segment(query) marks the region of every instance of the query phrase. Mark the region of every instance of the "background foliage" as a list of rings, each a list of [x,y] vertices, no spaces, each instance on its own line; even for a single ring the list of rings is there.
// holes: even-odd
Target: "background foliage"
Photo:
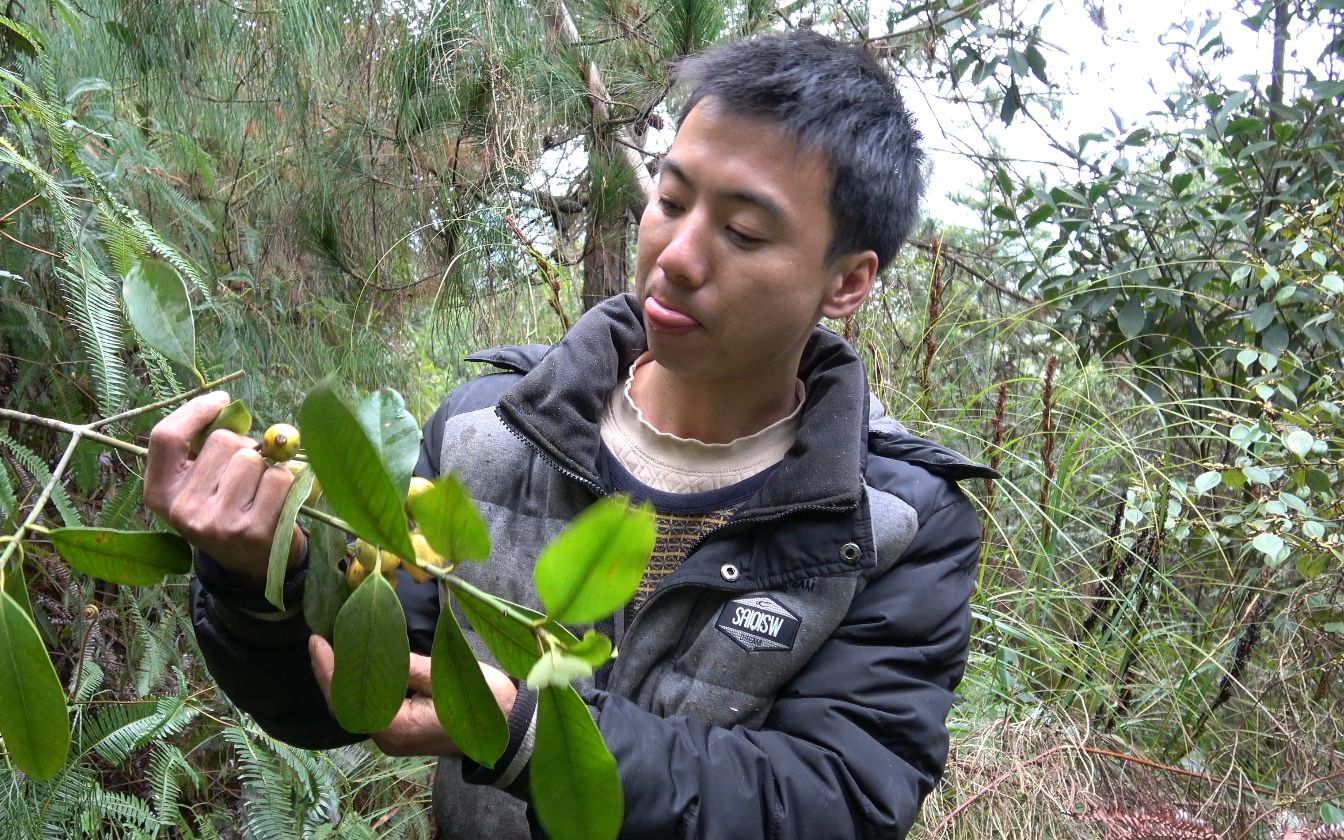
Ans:
[[[839,325],[868,358],[875,391],[909,426],[1003,470],[1006,480],[972,490],[987,522],[971,666],[953,717],[954,753],[947,781],[926,807],[922,836],[1286,836],[1344,822],[1339,721],[1344,719],[1344,623],[1341,260],[1341,6],[1334,0],[1236,2],[1205,20],[1174,20],[1170,48],[1185,77],[1144,124],[1057,138],[1049,132],[1062,50],[1042,38],[1039,6],[1024,1],[894,3],[884,19],[866,19],[849,3],[758,1],[389,4],[375,0],[242,4],[181,0],[10,0],[0,26],[0,405],[79,423],[179,391],[186,373],[133,341],[120,304],[120,275],[147,254],[172,262],[191,283],[203,373],[249,372],[232,386],[265,422],[296,416],[298,396],[332,373],[363,391],[392,384],[422,419],[468,370],[458,359],[478,346],[556,339],[590,300],[621,286],[642,198],[628,152],[667,143],[667,61],[733,34],[806,25],[870,46],[910,85],[965,101],[985,125],[1035,119],[1062,163],[1044,170],[998,155],[981,159],[984,181],[968,193],[978,226],[926,225],[860,317]],[[185,585],[135,591],[77,578],[52,554],[37,551],[6,572],[7,592],[23,580],[75,710],[76,750],[56,780],[37,784],[0,762],[0,794],[12,836],[240,837],[429,836],[425,764],[380,758],[359,747],[311,755],[268,740],[211,687],[186,620]],[[68,523],[141,524],[138,464],[86,445],[43,516]],[[60,445],[46,429],[0,424],[0,517],[10,531],[42,484]],[[1228,82],[1202,69],[1232,26],[1264,30],[1272,46],[1256,76]],[[1306,32],[1323,33],[1324,52],[1290,68],[1286,56]],[[149,421],[116,431],[143,437]]]

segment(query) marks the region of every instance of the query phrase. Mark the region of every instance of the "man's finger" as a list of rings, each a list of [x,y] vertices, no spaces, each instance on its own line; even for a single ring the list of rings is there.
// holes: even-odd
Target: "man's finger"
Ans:
[[[189,443],[193,435],[210,424],[229,401],[229,394],[219,391],[196,397],[170,414],[156,425],[150,433],[145,483],[147,496],[161,497],[165,501],[174,494],[176,482],[189,456]]]
[[[331,686],[334,669],[334,652],[330,644],[322,637],[316,634],[311,634],[309,640],[309,648],[312,670],[319,687],[323,694],[330,711],[335,714],[331,699]]]

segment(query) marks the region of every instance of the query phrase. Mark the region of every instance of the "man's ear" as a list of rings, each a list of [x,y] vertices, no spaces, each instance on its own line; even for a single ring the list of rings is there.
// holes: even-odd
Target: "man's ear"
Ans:
[[[822,302],[821,313],[825,318],[842,319],[851,315],[861,306],[872,290],[878,270],[878,258],[874,251],[868,250],[849,253],[836,259],[832,266],[830,285]]]

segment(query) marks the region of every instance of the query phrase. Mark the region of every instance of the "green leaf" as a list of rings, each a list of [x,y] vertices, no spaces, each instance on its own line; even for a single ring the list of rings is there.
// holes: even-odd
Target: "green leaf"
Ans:
[[[634,594],[646,568],[656,535],[652,508],[646,504],[633,508],[625,498],[603,498],[577,517],[542,550],[534,568],[534,580],[539,597],[552,620],[569,624],[589,624],[606,617],[622,607]]]
[[[1050,218],[1055,213],[1055,208],[1048,204],[1043,204],[1031,212],[1024,220],[1023,225],[1026,228],[1032,228],[1040,224]]]
[[[1314,446],[1315,440],[1311,434],[1301,429],[1295,429],[1284,436],[1283,441],[1286,448],[1301,459],[1305,459]]]
[[[1277,308],[1273,302],[1265,302],[1257,306],[1251,313],[1249,317],[1249,323],[1254,331],[1260,332],[1266,329],[1273,321],[1277,314]]]
[[[1137,295],[1131,295],[1117,316],[1117,325],[1126,338],[1131,339],[1136,337],[1142,332],[1146,318],[1146,313],[1143,303]]]
[[[1174,194],[1179,196],[1188,188],[1194,177],[1193,172],[1183,172],[1173,177],[1171,182]]]
[[[1264,125],[1263,121],[1254,117],[1239,117],[1228,122],[1226,129],[1226,135],[1249,134],[1257,134],[1263,131]]]
[[[431,653],[431,685],[434,705],[439,719],[445,730],[466,756],[483,765],[492,767],[507,747],[509,738],[508,726],[454,615],[450,602],[451,594],[443,591],[444,605],[440,610]]]
[[[123,296],[131,323],[142,340],[170,360],[195,370],[195,336],[192,312],[185,283],[174,268],[166,262],[148,258],[134,264],[124,277]]]
[[[174,534],[149,531],[136,532],[87,527],[53,529],[49,535],[58,552],[75,570],[95,578],[114,583],[137,586],[157,583],[170,574],[188,574],[192,569],[192,549],[186,540]]]
[[[1194,486],[1198,494],[1202,494],[1207,492],[1218,486],[1222,481],[1222,474],[1216,471],[1207,471],[1198,476],[1194,482]]]
[[[1032,74],[1042,82],[1048,84],[1048,79],[1046,73],[1046,62],[1044,57],[1035,44],[1029,44],[1025,51],[1025,58],[1031,70]]]
[[[616,837],[623,820],[623,799],[619,773],[587,706],[571,686],[543,688],[540,692],[535,746],[530,768],[532,802],[544,832],[554,840],[611,840]]]
[[[310,630],[328,640],[332,638],[335,620],[350,593],[345,577],[338,565],[345,552],[345,542],[343,532],[323,524],[309,529],[308,546],[308,568],[304,583],[303,606],[305,620]]]
[[[1311,539],[1319,539],[1325,536],[1326,529],[1324,523],[1318,520],[1308,520],[1302,523],[1302,527],[1303,535]]]
[[[334,512],[350,526],[358,536],[403,558],[414,556],[404,509],[404,492],[398,488],[380,454],[354,413],[327,384],[322,384],[309,393],[300,410],[299,418],[308,459]]]
[[[402,396],[393,389],[383,388],[367,396],[357,408],[355,414],[368,437],[380,455],[403,499],[419,455],[420,443],[419,424],[406,408]]]
[[[1301,556],[1296,563],[1296,570],[1305,580],[1313,580],[1325,572],[1328,566],[1328,558],[1324,553],[1314,552]]]
[[[1305,479],[1307,486],[1313,491],[1319,493],[1329,493],[1333,488],[1333,484],[1328,473],[1318,469],[1311,469],[1306,472]]]
[[[539,614],[484,592],[454,576],[446,581],[471,626],[484,642],[504,671],[518,679],[524,679],[540,656],[541,650],[534,631],[534,620],[540,618]]]
[[[404,612],[393,588],[381,574],[370,573],[346,601],[335,621],[333,635],[335,666],[331,687],[331,698],[337,720],[346,731],[360,733],[377,733],[389,725],[402,705],[409,682],[409,642]]]
[[[454,475],[449,474],[436,479],[433,488],[411,502],[411,513],[430,546],[450,563],[465,561],[484,561],[489,557],[491,546],[488,528],[463,485]]]
[[[1272,560],[1276,560],[1285,546],[1284,540],[1277,535],[1269,532],[1262,532],[1255,537],[1252,542],[1252,547]]]
[[[265,596],[267,601],[282,611],[286,609],[283,599],[284,584],[289,565],[289,559],[294,527],[299,509],[303,505],[311,490],[315,479],[314,471],[310,468],[304,468],[295,476],[280,512],[276,530],[273,536],[269,555],[265,588]]]
[[[568,648],[566,652],[585,661],[595,670],[607,662],[613,656],[613,647],[610,639],[595,630],[589,629],[579,644]]]
[[[210,434],[219,429],[226,429],[240,435],[247,435],[252,427],[253,419],[244,402],[240,399],[235,399],[226,405],[206,428],[198,432],[190,441],[189,448],[192,454],[198,453],[204,445],[206,439]]]
[[[573,681],[591,676],[593,672],[593,666],[583,659],[552,649],[543,654],[533,666],[526,677],[527,684],[534,689],[549,687],[565,687],[570,685]]]
[[[1237,360],[1243,369],[1249,369],[1251,365],[1256,362],[1260,355],[1255,349],[1248,348],[1240,351],[1237,356]]]
[[[62,686],[37,629],[29,615],[6,593],[0,593],[0,735],[4,740],[5,750],[19,768],[34,778],[51,779],[64,765],[70,742],[70,718]]]

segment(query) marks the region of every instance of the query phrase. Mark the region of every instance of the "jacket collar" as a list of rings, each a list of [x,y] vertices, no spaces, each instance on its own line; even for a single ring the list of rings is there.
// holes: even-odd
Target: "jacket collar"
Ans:
[[[603,493],[607,489],[597,471],[601,443],[598,422],[607,397],[636,358],[647,349],[641,310],[634,295],[624,294],[609,299],[586,313],[551,351],[498,401],[498,415],[563,471]],[[798,439],[781,464],[738,517],[774,517],[800,507],[821,510],[849,510],[858,505],[863,493],[863,458],[866,450],[868,389],[862,363],[847,342],[827,329],[816,328],[805,349],[798,373],[807,390]]]

